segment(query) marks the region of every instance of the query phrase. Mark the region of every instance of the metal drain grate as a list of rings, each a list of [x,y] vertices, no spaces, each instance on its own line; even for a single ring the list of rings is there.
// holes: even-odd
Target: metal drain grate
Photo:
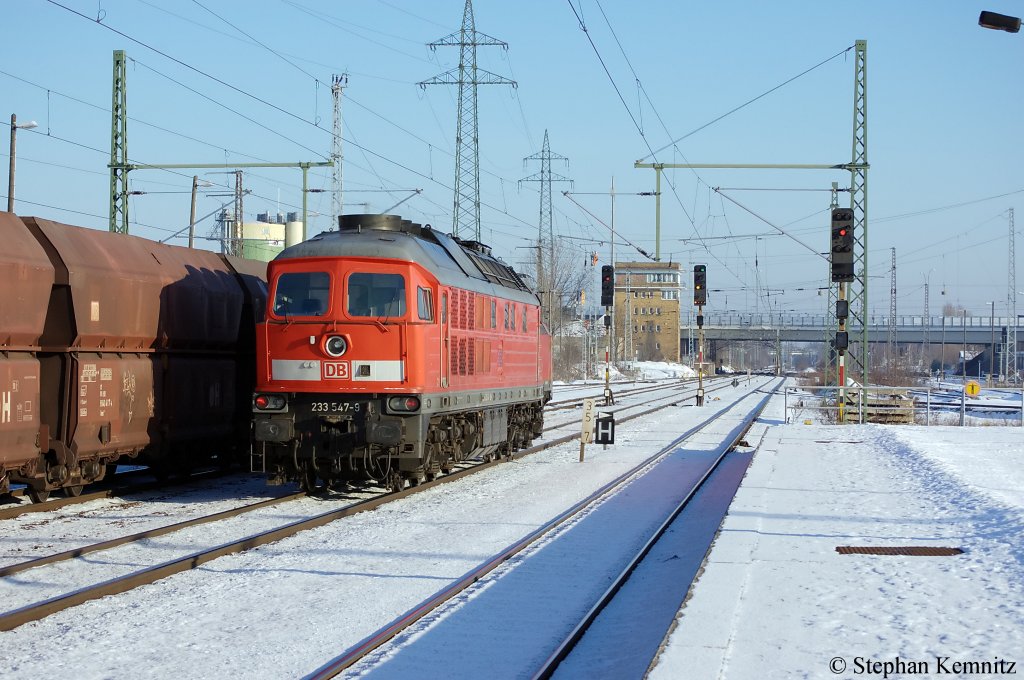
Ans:
[[[887,547],[865,546],[836,546],[836,552],[843,554],[886,555],[925,556],[950,556],[960,554],[964,552],[961,548],[917,546],[891,546]]]

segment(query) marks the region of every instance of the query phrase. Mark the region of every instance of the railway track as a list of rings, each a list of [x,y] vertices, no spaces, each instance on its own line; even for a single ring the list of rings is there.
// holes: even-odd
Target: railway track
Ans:
[[[547,411],[554,411],[578,408],[581,407],[584,400],[589,398],[602,399],[605,391],[602,385],[595,392],[583,396],[549,402],[546,408]],[[653,385],[645,385],[641,387],[635,387],[627,389],[613,389],[613,395],[617,398],[650,392],[662,389],[667,385],[678,384],[684,384],[693,379],[682,379],[672,382],[663,382]]]
[[[690,479],[677,503],[636,551],[609,587],[586,601],[583,618],[565,627],[569,632],[561,643],[534,668],[502,667],[502,673],[518,677],[530,673],[539,678],[550,677],[672,526],[674,522],[721,469],[727,453],[735,448],[779,385],[765,395],[723,435],[715,435],[716,445],[693,464],[678,453],[682,444],[711,427],[716,421],[750,399],[748,394],[683,434],[663,449],[526,536],[483,561],[478,566],[327,663],[307,677],[331,678],[350,668],[356,676],[379,664],[386,664],[386,673],[399,676],[438,658],[455,643],[453,639],[471,630],[502,630],[502,620],[516,616],[509,603],[527,608],[553,593],[572,594],[576,577],[549,553],[557,553],[578,561],[580,555],[587,555],[588,565],[597,561],[588,550],[585,523],[592,525],[590,540],[610,542],[611,523],[601,521],[601,515],[615,514],[609,509],[621,501],[636,514],[636,496],[655,500],[635,488],[632,494],[620,493],[627,487],[646,483],[665,486],[664,471],[676,466],[677,474],[671,477],[670,484],[682,477]],[[547,612],[541,602],[530,614],[548,620],[564,619],[564,615]],[[741,466],[733,464],[726,476],[738,484],[750,455]],[[486,648],[473,650],[485,666],[494,662]],[[542,572],[561,570],[557,576],[522,577],[533,568]],[[621,651],[623,633],[637,623],[617,628],[618,640],[611,646]],[[719,516],[699,555],[701,560],[721,520]],[[455,633],[448,635],[436,632],[434,626],[450,626]],[[522,655],[528,659],[536,656],[535,650],[525,648]],[[462,605],[473,612],[458,620]],[[561,541],[568,541],[570,547],[553,548]],[[498,635],[494,644],[508,646]],[[584,537],[573,544],[572,534]],[[502,591],[501,580],[512,584]],[[398,639],[394,649],[385,648]],[[574,609],[582,608],[578,598]],[[600,574],[595,580],[605,583]]]
[[[697,381],[687,381],[663,384],[624,393],[618,397],[619,402],[616,406],[608,407],[599,407],[601,412],[616,415],[629,411],[641,405],[655,405],[660,408],[664,404],[677,405],[696,397]],[[722,390],[731,385],[730,378],[715,378],[704,380],[706,396]],[[578,425],[578,417],[573,414],[570,418],[546,425],[544,429],[545,433],[574,424]],[[645,394],[652,394],[665,391],[666,395],[636,403],[631,403],[633,398]],[[581,407],[583,399],[576,400],[575,407]]]
[[[396,492],[365,492],[368,497],[349,503],[342,498],[339,507],[288,523],[253,533],[246,533],[240,538],[196,551],[115,577],[84,585],[76,584],[60,594],[52,594],[0,614],[0,630],[7,630],[97,598],[124,592],[180,572],[196,568],[222,556],[253,549],[345,517],[372,510],[384,504],[439,485],[448,483],[501,462],[496,460],[465,466],[444,477]],[[292,494],[259,502],[223,512],[103,541],[99,543],[32,559],[0,569],[0,577],[7,578],[15,574],[36,574],[31,569],[70,568],[70,561],[91,554],[94,562],[104,563],[95,555],[120,547],[149,541],[220,521],[228,520],[305,498],[305,494]],[[644,416],[687,397],[688,386],[657,401],[658,405],[646,403],[617,407],[620,423]],[[559,425],[556,429],[573,428],[572,433],[549,440],[515,454],[512,458],[520,458],[579,438],[578,422]],[[726,382],[718,386],[709,388],[708,392],[726,387]],[[331,497],[310,502],[332,502]],[[137,557],[125,561],[137,565]],[[35,580],[48,580],[44,575],[38,575]]]
[[[8,495],[10,499],[17,499],[16,503],[0,505],[0,520],[14,518],[26,513],[42,513],[99,499],[119,497],[141,492],[195,482],[206,479],[215,479],[231,473],[220,470],[205,470],[185,477],[169,480],[159,480],[129,481],[133,478],[148,476],[149,472],[145,470],[140,470],[117,475],[125,479],[114,480],[110,483],[97,485],[96,489],[74,496],[51,498],[42,502],[24,503],[24,489],[18,489]],[[636,395],[681,388],[687,389],[692,386],[689,382],[674,382],[620,391],[618,398],[631,398]],[[580,407],[586,397],[579,397],[549,404],[549,409],[555,411]],[[565,421],[545,426],[545,432],[560,429],[566,425]],[[722,379],[707,379],[706,384],[710,385]],[[615,413],[619,409],[604,409],[609,412]]]
[[[95,484],[96,490],[57,498],[50,498],[37,502],[25,503],[24,499],[28,496],[24,488],[14,489],[8,496],[12,499],[17,499],[16,503],[0,505],[0,520],[13,518],[28,513],[37,513],[46,512],[99,499],[113,498],[131,494],[183,485],[205,480],[221,478],[231,473],[220,469],[211,469],[199,471],[183,477],[171,479],[138,479],[151,476],[151,472],[147,470],[137,470],[118,474],[116,479]]]

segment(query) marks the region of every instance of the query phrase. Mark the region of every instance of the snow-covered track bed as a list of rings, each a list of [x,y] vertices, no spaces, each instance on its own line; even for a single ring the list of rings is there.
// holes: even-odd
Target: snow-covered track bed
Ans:
[[[546,412],[561,410],[580,408],[584,400],[589,398],[600,399],[604,396],[604,385],[591,387],[581,395],[565,399],[557,399],[547,403]],[[678,379],[670,381],[660,381],[656,384],[652,385],[635,386],[630,388],[621,387],[611,388],[616,399],[631,395],[641,394],[662,389],[667,385],[680,384],[685,380]]]
[[[741,395],[652,455],[525,536],[496,553],[317,670],[308,677],[329,679],[347,670],[353,676],[409,677],[426,668],[439,668],[454,647],[472,648],[471,659],[479,659],[474,677],[549,677],[568,656],[589,628],[612,627],[605,639],[620,656],[624,648],[647,655],[639,673],[618,675],[589,663],[585,653],[578,677],[640,677],[656,653],[715,534],[750,459],[749,452],[727,458],[762,411],[775,390],[744,390]],[[650,580],[647,557],[664,561],[681,539],[687,544],[689,579],[672,585],[679,597],[668,597],[667,615],[660,628],[646,628],[643,640],[631,638],[637,612],[645,613],[645,602],[665,600],[664,584],[678,577],[679,568]],[[513,642],[501,632],[508,629],[518,631]],[[713,506],[718,512],[703,518],[703,511]],[[622,607],[607,607],[613,602],[630,602]],[[698,546],[691,543],[693,536],[701,537]],[[690,528],[696,516],[699,528]]]
[[[231,473],[219,469],[201,470],[188,475],[166,479],[154,478],[149,469],[138,469],[117,474],[102,481],[89,486],[89,491],[83,493],[82,487],[68,487],[65,491],[66,496],[50,497],[49,493],[35,495],[40,501],[27,502],[30,495],[25,488],[19,488],[2,497],[0,505],[0,520],[11,519],[29,513],[43,513],[100,499],[106,499],[189,484],[206,479],[219,479]]]
[[[462,466],[455,472],[430,483],[392,494],[370,487],[347,492],[306,498],[301,493],[247,503],[239,499],[233,507],[123,535],[113,536],[94,544],[80,544],[72,549],[40,555],[28,554],[24,560],[0,568],[0,595],[9,608],[0,615],[0,630],[8,630],[94,599],[124,592],[183,571],[194,569],[216,558],[262,546],[356,513],[367,511],[420,490],[451,481],[501,461],[486,461]],[[545,441],[515,455],[521,457],[578,438],[580,433],[575,433]],[[666,404],[652,405],[649,401],[631,408],[645,407],[641,412],[620,418],[622,423],[678,402],[678,398],[669,398]],[[103,512],[92,516],[93,524],[103,522]],[[290,520],[282,525],[282,514]],[[325,503],[335,506],[325,511]]]
[[[683,382],[673,382],[615,396],[615,405],[606,407],[599,404],[600,411],[605,414],[612,414],[619,420],[625,417],[637,415],[638,409],[646,409],[645,413],[653,409],[663,408],[668,405],[693,406],[698,388],[698,382],[694,380]],[[579,427],[581,416],[577,413],[565,413],[553,414],[546,412],[544,433],[547,434],[573,426]],[[731,388],[731,379],[723,377],[706,378],[703,383],[706,399],[712,399],[711,394]],[[580,399],[575,406],[579,408],[583,403]]]

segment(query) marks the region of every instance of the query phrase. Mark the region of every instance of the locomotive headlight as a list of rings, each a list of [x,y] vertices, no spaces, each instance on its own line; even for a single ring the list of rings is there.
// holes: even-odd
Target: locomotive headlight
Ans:
[[[283,395],[275,394],[258,394],[254,396],[253,402],[254,410],[261,411],[279,411],[284,409],[286,405],[286,400]]]
[[[415,396],[408,396],[406,397],[393,397],[388,400],[388,410],[394,412],[416,412],[420,407],[420,399]]]
[[[323,343],[323,350],[330,356],[335,358],[343,356],[348,348],[348,344],[344,337],[337,335],[332,335],[326,337]]]

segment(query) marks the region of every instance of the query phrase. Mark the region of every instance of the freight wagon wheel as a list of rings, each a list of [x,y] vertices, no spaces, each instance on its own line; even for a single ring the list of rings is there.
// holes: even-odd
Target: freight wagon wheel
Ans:
[[[30,500],[34,503],[41,503],[46,501],[50,494],[50,490],[42,489],[37,490],[29,487],[28,492]]]
[[[311,462],[303,464],[300,473],[300,490],[310,493],[316,492],[317,487],[317,473],[315,468]]]
[[[82,493],[85,485],[74,485],[63,488],[64,494],[68,497],[79,497]]]

